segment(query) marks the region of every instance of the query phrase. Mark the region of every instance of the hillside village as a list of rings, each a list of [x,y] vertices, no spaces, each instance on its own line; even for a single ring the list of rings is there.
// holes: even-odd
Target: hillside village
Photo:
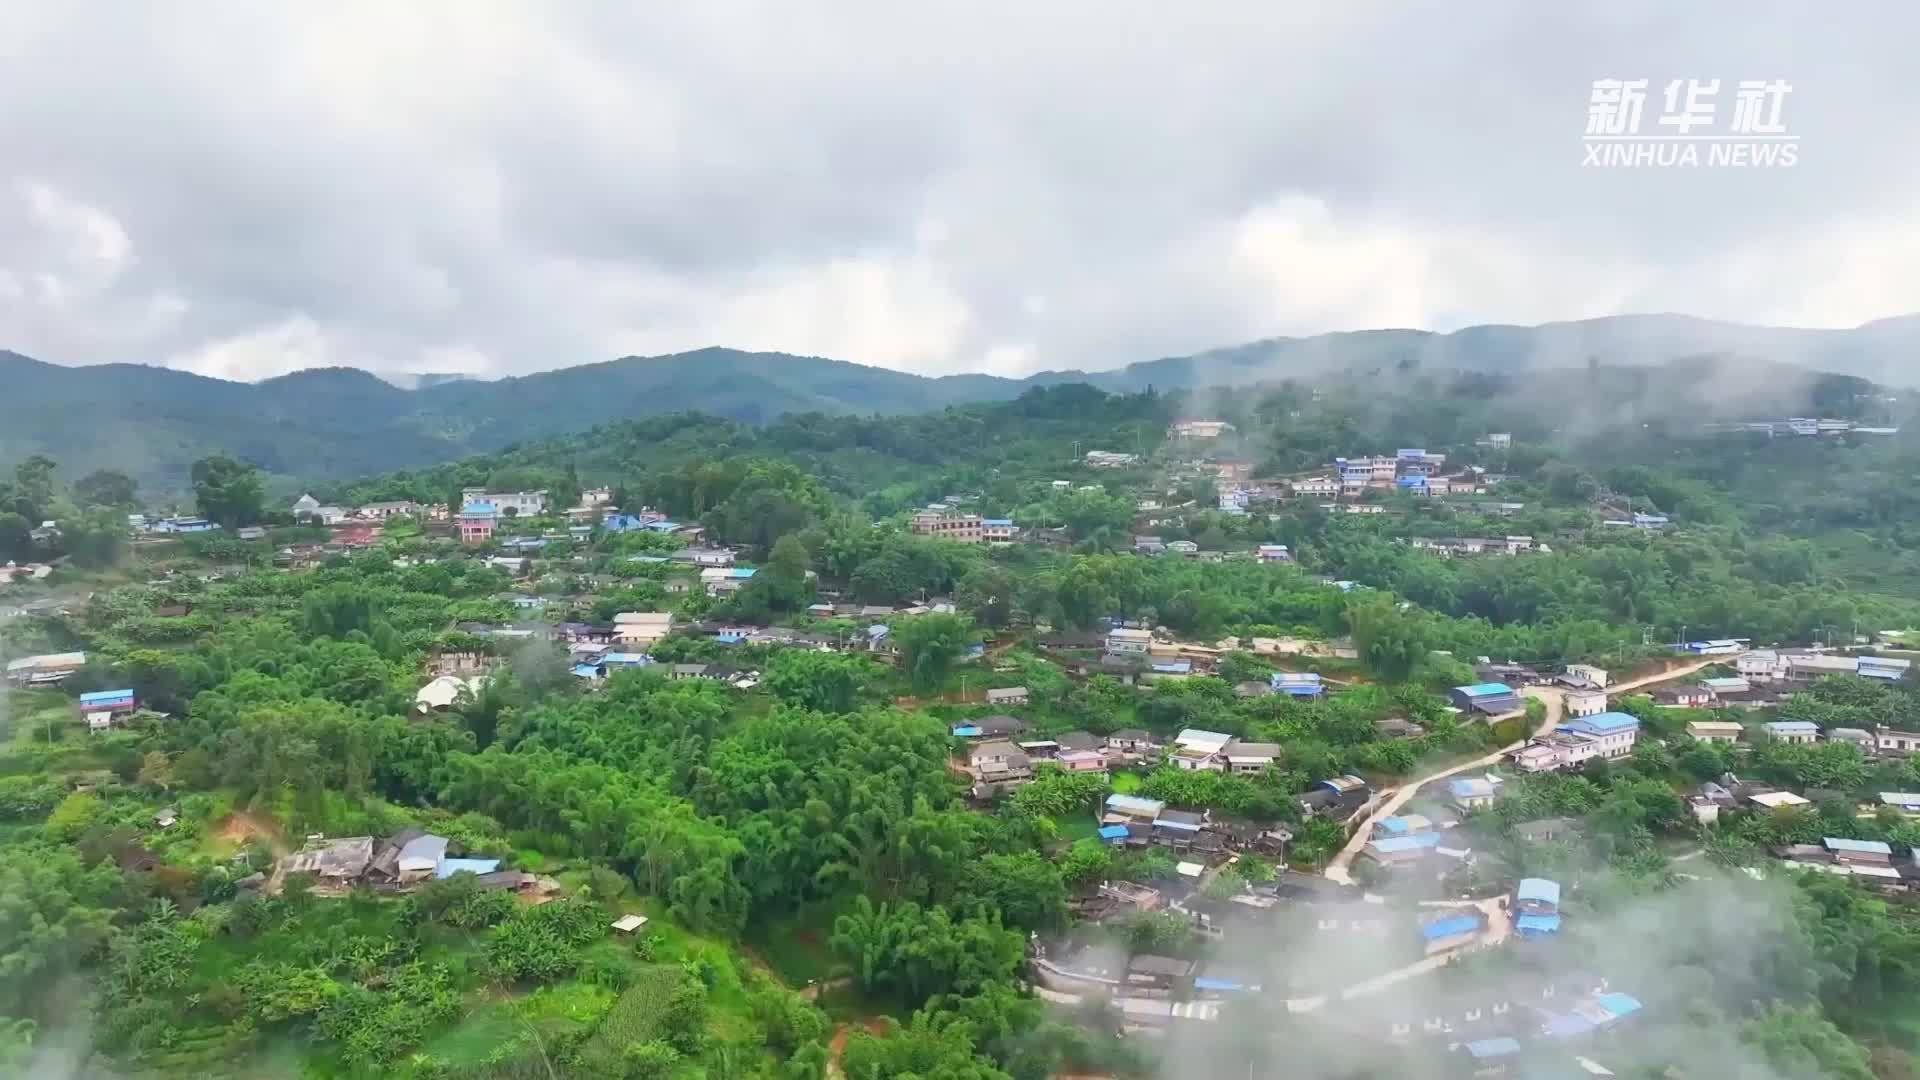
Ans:
[[[1451,1076],[1527,1075],[1543,1063],[1605,1076],[1673,1003],[1648,965],[1610,962],[1603,940],[1635,892],[1707,880],[1690,865],[1758,883],[1826,879],[1903,906],[1920,881],[1920,724],[1904,631],[1688,638],[1625,627],[1549,658],[1512,651],[1468,617],[1415,629],[1393,576],[1437,566],[1487,576],[1630,543],[1638,553],[1695,543],[1689,522],[1601,491],[1541,508],[1539,483],[1501,465],[1516,437],[1489,433],[1462,450],[1342,456],[1292,475],[1266,475],[1229,420],[1175,417],[1155,450],[1083,449],[1065,476],[1031,475],[1017,499],[960,486],[872,521],[755,536],[756,519],[642,501],[610,484],[573,490],[464,484],[450,500],[296,498],[240,518],[126,511],[127,580],[86,591],[80,567],[51,551],[1,597],[18,746],[81,765],[36,789],[14,820],[86,814],[78,831],[151,895],[188,910],[211,897],[275,910],[466,911],[502,943],[546,920],[575,965],[608,964],[648,987],[659,956],[734,956],[722,942],[744,935],[772,966],[724,976],[776,998],[829,986],[836,1025],[930,997],[849,962],[868,923],[961,911],[1004,978],[1077,1033],[1070,1062],[1126,1074],[1140,1059],[1224,1034],[1261,1009]],[[929,863],[918,894],[872,861],[819,863],[866,882],[876,906],[803,870],[791,885],[749,884],[752,845],[725,854],[705,831],[794,814],[738,776],[757,746],[890,774],[920,827],[966,833],[999,880]],[[382,747],[361,783],[382,794],[361,809],[283,769],[259,703],[297,692],[344,725],[322,743],[353,756],[350,728]],[[672,779],[643,798],[685,830],[648,854],[588,821],[628,802],[548,806],[536,768],[598,786],[609,763],[644,762]],[[324,675],[302,689],[253,690],[188,661],[203,648],[222,665],[287,667],[230,634],[266,618]],[[173,1019],[210,1056],[254,1045],[194,1005]],[[786,780],[849,831],[872,809],[797,773]],[[1196,607],[1195,587],[1259,597],[1261,616],[1225,616]],[[1337,529],[1367,530],[1366,557],[1333,558]],[[133,1039],[112,1052],[137,1060],[190,1060]],[[1333,974],[1289,962],[1288,953],[1348,957]],[[1458,522],[1529,522],[1528,531],[1445,532]],[[210,746],[247,765],[195,794],[218,771]],[[533,962],[486,945],[491,971]],[[710,1044],[659,1037],[691,1060]],[[829,558],[833,545],[868,545],[852,562]],[[937,555],[967,570],[914,569]]]

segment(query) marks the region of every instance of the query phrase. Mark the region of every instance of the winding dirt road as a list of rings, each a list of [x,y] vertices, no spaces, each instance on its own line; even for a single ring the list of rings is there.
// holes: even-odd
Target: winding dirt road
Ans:
[[[1394,791],[1358,828],[1343,849],[1331,859],[1323,872],[1329,879],[1346,884],[1353,884],[1349,867],[1370,837],[1379,821],[1397,814],[1424,785],[1465,772],[1492,766],[1525,743],[1515,742],[1482,757],[1466,761],[1410,781]],[[1522,696],[1544,702],[1545,716],[1532,737],[1543,737],[1560,723],[1564,714],[1564,694],[1560,689],[1551,687],[1526,687],[1521,690]],[[1644,686],[1685,676],[1725,660],[1720,657],[1712,657],[1680,665],[1658,673],[1607,687],[1610,696],[1629,692]]]

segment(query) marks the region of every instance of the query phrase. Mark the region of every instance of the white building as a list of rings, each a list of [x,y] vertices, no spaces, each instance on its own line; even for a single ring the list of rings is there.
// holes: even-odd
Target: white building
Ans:
[[[477,501],[491,503],[499,515],[522,517],[538,515],[546,510],[547,492],[543,490],[530,492],[488,492],[483,488],[463,488],[463,501],[469,503]],[[511,515],[506,514],[508,510],[514,511]]]
[[[1577,766],[1593,758],[1618,758],[1630,754],[1637,737],[1639,721],[1628,713],[1605,712],[1593,716],[1577,718],[1561,724],[1547,737],[1533,740],[1513,755],[1514,765],[1528,772],[1550,771]]]
[[[1145,657],[1149,651],[1152,641],[1152,633],[1144,629],[1117,628],[1109,631],[1106,637],[1106,654],[1115,657]]]
[[[1582,679],[1604,690],[1609,684],[1610,678],[1608,670],[1591,665],[1581,664],[1571,664],[1566,666],[1565,673],[1573,678]]]
[[[1607,694],[1601,690],[1569,690],[1563,695],[1567,715],[1574,718],[1582,718],[1596,716],[1607,711]]]

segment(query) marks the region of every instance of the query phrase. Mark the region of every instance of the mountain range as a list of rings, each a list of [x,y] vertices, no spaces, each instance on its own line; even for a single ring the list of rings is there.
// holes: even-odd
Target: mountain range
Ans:
[[[0,350],[0,464],[45,452],[70,479],[102,466],[127,471],[148,491],[180,491],[192,461],[215,452],[232,453],[284,482],[337,478],[435,463],[621,418],[693,410],[757,424],[789,412],[910,413],[971,401],[1010,399],[1032,386],[1083,381],[1111,391],[1193,389],[1340,373],[1348,377],[1385,377],[1417,370],[1507,372],[1588,365],[1650,365],[1707,356],[1791,365],[1900,385],[1909,380],[1920,335],[1920,315],[1888,319],[1841,331],[1764,327],[1669,315],[1630,315],[1534,326],[1484,325],[1447,333],[1389,329],[1273,339],[1095,372],[1045,371],[1021,380],[981,375],[930,377],[818,357],[710,348],[660,357],[633,357],[490,381],[423,379],[408,390],[357,368],[315,369],[252,383],[224,381],[171,369],[133,364],[64,367]]]

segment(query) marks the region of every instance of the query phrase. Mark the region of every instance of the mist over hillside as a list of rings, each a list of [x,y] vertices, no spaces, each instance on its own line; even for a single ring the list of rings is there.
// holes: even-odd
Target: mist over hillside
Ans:
[[[1110,391],[1201,389],[1335,375],[1357,382],[1453,371],[1499,375],[1563,368],[1650,368],[1682,361],[1700,365],[1703,400],[1724,404],[1799,380],[1794,368],[1858,376],[1895,385],[1905,383],[1920,335],[1920,318],[1885,320],[1850,330],[1808,330],[1747,326],[1669,315],[1615,317],[1534,327],[1477,326],[1447,334],[1388,329],[1269,340],[1098,372],[1046,371],[1021,380],[970,374],[934,378],[827,358],[709,348],[669,356],[625,358],[492,381],[429,374],[393,380],[355,369],[313,369],[249,384],[131,363],[68,368],[0,351],[0,463],[44,452],[78,474],[103,466],[125,470],[149,490],[178,490],[192,461],[217,451],[232,454],[287,482],[338,478],[437,463],[621,419],[692,410],[755,425],[792,413],[895,415],[935,410],[964,402],[1012,399],[1031,386],[1083,381]],[[1605,423],[1633,419],[1615,399],[1588,419]]]

